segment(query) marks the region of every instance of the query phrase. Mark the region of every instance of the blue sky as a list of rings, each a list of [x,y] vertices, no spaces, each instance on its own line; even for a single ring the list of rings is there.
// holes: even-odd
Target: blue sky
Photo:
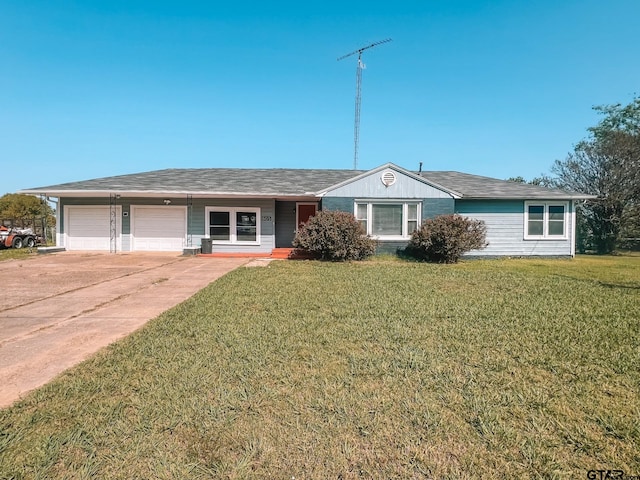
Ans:
[[[519,175],[529,178],[548,172],[555,159],[562,159],[599,119],[592,105],[629,102],[640,91],[639,0],[440,1],[356,2],[315,1],[278,2],[31,0],[4,0],[0,9],[0,123],[1,193],[58,183],[165,168],[196,167],[247,167],[352,168],[356,56],[337,62],[339,56],[389,36],[394,41],[364,52],[359,169],[369,169],[390,161],[409,169],[454,170],[502,178]]]

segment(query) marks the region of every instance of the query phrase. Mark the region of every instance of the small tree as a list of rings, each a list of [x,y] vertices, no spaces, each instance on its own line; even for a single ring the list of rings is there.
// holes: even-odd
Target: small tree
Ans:
[[[590,136],[577,144],[565,160],[556,160],[552,168],[557,186],[566,189],[593,195],[596,197],[578,205],[578,249],[593,248],[598,253],[611,253],[615,248],[621,235],[631,235],[640,229],[639,216],[633,214],[640,205],[640,96],[627,105],[607,105],[593,108],[605,116],[596,127],[589,128]]]
[[[45,242],[50,238],[49,229],[55,226],[55,212],[44,199],[30,195],[18,194],[6,194],[0,197],[0,222],[6,226],[22,228],[32,228],[35,233],[43,235]]]
[[[324,210],[319,212],[299,228],[293,241],[293,247],[318,255],[321,259],[334,261],[361,260],[374,254],[377,242],[366,234],[359,223],[353,215],[346,212]]]
[[[532,178],[534,179],[528,181],[521,176],[507,178],[506,181],[517,183],[534,185],[543,187],[552,188],[557,188],[556,184],[554,179],[550,177],[545,174],[541,174],[541,176]]]
[[[418,259],[440,263],[456,263],[463,254],[471,250],[484,248],[488,245],[486,241],[486,227],[484,222],[455,214],[451,215],[442,215],[425,221],[420,228],[414,231],[412,235],[406,250],[408,254]]]

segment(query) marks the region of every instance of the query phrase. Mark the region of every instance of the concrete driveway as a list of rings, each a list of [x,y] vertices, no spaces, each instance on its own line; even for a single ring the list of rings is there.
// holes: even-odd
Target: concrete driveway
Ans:
[[[0,261],[0,274],[3,280],[0,292],[0,408],[8,406],[28,392],[46,383],[63,371],[87,358],[101,348],[134,331],[164,311],[185,300],[217,278],[250,261],[245,258],[205,258],[167,253],[138,253],[116,254],[64,252],[19,260]]]

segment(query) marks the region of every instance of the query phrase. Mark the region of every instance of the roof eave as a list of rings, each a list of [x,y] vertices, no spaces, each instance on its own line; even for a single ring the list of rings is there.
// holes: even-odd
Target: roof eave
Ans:
[[[17,193],[35,195],[43,195],[49,197],[96,198],[109,197],[114,194],[123,197],[158,198],[169,197],[184,197],[189,196],[199,198],[251,198],[264,199],[285,198],[289,199],[304,198],[306,199],[318,197],[314,192],[301,192],[293,193],[273,192],[269,193],[249,192],[226,192],[192,191],[168,190],[159,191],[149,190],[125,190],[112,189],[108,190],[21,190]]]
[[[552,196],[554,195],[545,196],[543,195],[529,196],[520,195],[516,196],[507,196],[473,195],[466,195],[461,197],[462,200],[522,200],[533,201],[537,200],[546,201],[553,201],[555,200],[559,201],[568,200],[584,200],[597,198],[597,196],[591,195],[581,195]]]

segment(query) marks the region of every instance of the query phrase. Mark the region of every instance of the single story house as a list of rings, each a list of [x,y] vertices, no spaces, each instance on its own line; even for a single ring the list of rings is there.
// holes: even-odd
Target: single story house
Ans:
[[[575,250],[576,202],[588,197],[580,194],[451,171],[409,171],[390,163],[368,171],[317,169],[244,169],[235,168],[169,169],[95,179],[23,190],[19,193],[42,195],[57,202],[57,245],[68,250],[99,250],[117,252],[142,251],[184,251],[210,241],[214,252],[270,255],[274,249],[291,247],[297,226],[321,209],[339,210],[353,213],[368,233],[378,239],[381,251],[393,251],[405,245],[413,230],[425,220],[441,214],[455,213],[484,221],[487,226],[488,248],[469,253],[474,256],[574,256]]]

